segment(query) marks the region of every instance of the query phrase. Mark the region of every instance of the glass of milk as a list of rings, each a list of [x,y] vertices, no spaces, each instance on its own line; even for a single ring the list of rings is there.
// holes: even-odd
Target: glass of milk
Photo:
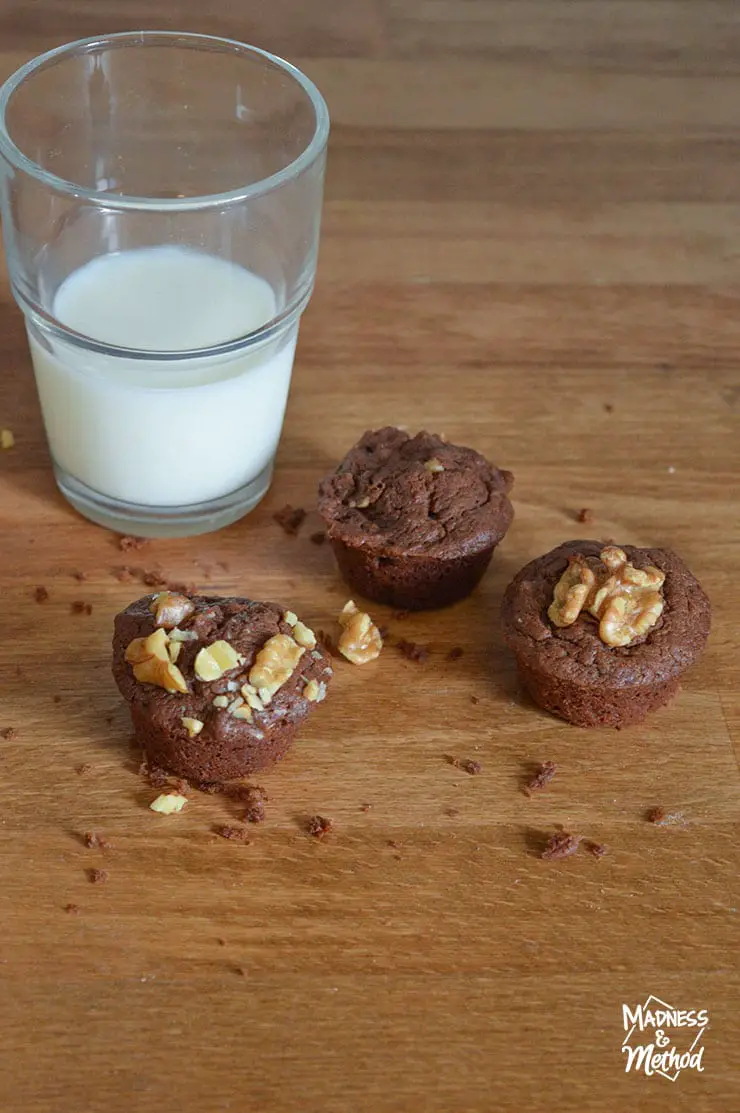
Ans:
[[[269,488],[287,400],[300,319],[310,297],[315,277],[329,115],[324,101],[313,83],[290,64],[261,50],[229,40],[187,33],[135,32],[79,41],[50,51],[20,68],[0,90],[0,198],[5,246],[14,296],[23,312],[56,479],[63,494],[87,518],[121,532],[147,536],[190,536],[220,528],[252,510]]]

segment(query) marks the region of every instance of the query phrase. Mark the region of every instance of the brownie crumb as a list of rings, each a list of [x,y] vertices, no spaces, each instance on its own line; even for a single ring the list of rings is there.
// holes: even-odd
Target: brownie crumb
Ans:
[[[371,809],[372,805],[369,803],[361,803],[359,806],[359,810],[364,813],[366,813]]]
[[[245,810],[243,818],[245,822],[254,824],[264,822],[265,816],[264,805],[261,800],[255,800]]]
[[[88,773],[92,770],[93,766],[88,763],[84,763],[76,767],[75,772],[79,775],[84,775]]]
[[[12,727],[7,727],[0,730],[0,736],[3,740],[10,741],[14,740],[17,736],[17,732],[16,728]]]
[[[72,572],[72,576],[75,580],[79,582],[83,582],[87,580],[88,576],[84,571],[77,570]]]
[[[91,615],[93,611],[92,604],[77,600],[71,604],[71,610],[73,614],[80,614]]]
[[[37,603],[41,604],[46,602],[49,598],[49,592],[45,586],[37,586],[34,592],[34,598]]]
[[[589,508],[583,508],[578,512],[576,520],[580,523],[585,524],[593,523],[594,518],[593,511]]]
[[[333,830],[333,820],[319,815],[314,815],[308,820],[307,827],[308,834],[317,838],[322,838],[327,834]]]
[[[247,828],[230,825],[222,825],[214,828],[214,832],[221,837],[225,839],[248,844],[250,841]]]
[[[318,546],[323,545],[326,539],[326,535],[324,531],[316,531],[310,535],[310,542]]]
[[[400,639],[396,644],[396,648],[406,657],[410,660],[421,664],[426,663],[429,657],[429,651],[426,646],[404,639]]]
[[[83,837],[84,844],[87,848],[94,849],[111,849],[111,844],[105,837],[94,832],[86,832]]]
[[[460,809],[453,807],[448,807],[444,809],[444,814],[449,817],[457,817],[460,813]]]
[[[581,836],[568,833],[564,832],[558,832],[551,836],[541,853],[540,858],[546,860],[558,860],[569,856],[573,854],[577,851],[581,841]]]
[[[132,583],[135,579],[134,571],[129,566],[122,566],[117,568],[113,569],[113,574],[119,583],[125,584]]]
[[[528,796],[542,789],[551,782],[557,772],[557,764],[551,761],[546,761],[540,765],[536,772],[523,788]]]
[[[274,519],[281,527],[288,536],[296,536],[306,517],[306,511],[302,508],[294,508],[289,505],[287,505],[273,515]]]
[[[60,694],[56,694],[52,696],[53,700],[53,703],[58,704],[62,702],[62,698]]]
[[[482,771],[482,766],[480,762],[470,759],[460,759],[450,755],[444,755],[445,759],[447,763],[471,775],[479,775]]]
[[[148,544],[148,539],[134,536],[127,535],[118,537],[118,546],[120,550],[125,552],[139,550]]]
[[[387,839],[387,845],[392,848],[396,849],[400,849],[400,844],[394,839]]]
[[[665,810],[661,807],[654,807],[648,811],[646,818],[651,823],[658,825],[664,824],[666,820],[666,815]]]
[[[614,412],[614,408],[613,404],[609,403],[604,403],[604,411],[610,414]]]
[[[197,585],[193,583],[173,582],[167,582],[166,584],[167,590],[175,594],[184,595],[188,597],[194,595],[198,594],[198,590]]]
[[[396,620],[401,621],[406,620],[410,616],[411,612],[407,610],[402,610],[393,613],[392,617]]]
[[[476,705],[480,703],[480,698],[474,695],[470,695],[470,702],[475,705]]]
[[[679,812],[673,813],[666,813],[662,807],[657,807],[650,810],[647,814],[648,821],[655,825],[660,826],[686,826],[688,822],[683,814]]]
[[[90,882],[94,884],[103,883],[107,881],[109,876],[107,871],[102,869],[87,869],[87,875]]]
[[[454,646],[447,654],[447,660],[454,661],[460,659],[464,654],[464,649],[459,646]]]
[[[593,856],[597,858],[603,857],[608,851],[606,845],[590,840],[585,840],[584,845],[585,849]]]
[[[323,630],[318,630],[316,633],[317,640],[322,646],[331,656],[336,657],[338,656],[338,651],[337,644],[333,637],[330,634]]]
[[[150,784],[153,788],[161,788],[168,784],[170,778],[166,771],[156,766],[148,766],[147,762],[142,762],[142,766],[140,766],[140,772],[147,777]]]
[[[66,913],[73,914],[78,914],[80,910],[79,906],[73,903],[69,903],[65,905],[64,910]]]

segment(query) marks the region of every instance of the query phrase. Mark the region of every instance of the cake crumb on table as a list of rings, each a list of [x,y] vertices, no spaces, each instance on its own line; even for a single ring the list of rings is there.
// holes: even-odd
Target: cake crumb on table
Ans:
[[[446,754],[444,756],[445,761],[452,766],[465,772],[471,775],[478,775],[483,772],[481,763],[475,760],[466,758],[462,759]]]
[[[118,537],[117,542],[118,546],[121,551],[132,551],[139,550],[148,544],[148,539],[146,538],[128,535]]]
[[[543,850],[541,851],[540,858],[544,860],[558,860],[569,856],[575,853],[578,849],[581,842],[581,836],[564,832],[554,833],[548,840]]]
[[[86,832],[83,837],[83,840],[86,847],[92,849],[111,849],[111,843],[103,836],[95,832]]]
[[[17,736],[17,729],[11,726],[1,729],[0,732],[0,738],[6,741],[10,741],[14,740]]]
[[[333,821],[329,818],[318,815],[311,816],[307,823],[307,831],[309,835],[318,838],[322,838],[327,834],[333,830]]]
[[[92,770],[93,766],[88,763],[84,763],[75,767],[75,772],[79,775],[84,775],[88,773]]]
[[[540,765],[535,773],[525,785],[524,790],[527,795],[532,795],[533,793],[542,789],[551,782],[557,772],[557,764],[551,761],[545,761]]]
[[[426,663],[429,657],[429,649],[425,646],[405,639],[401,639],[396,643],[396,647],[407,659],[421,664]]]
[[[658,806],[649,810],[646,817],[649,822],[657,826],[685,826],[689,823],[681,812],[667,813],[663,807]]]
[[[447,660],[454,661],[460,659],[464,654],[464,649],[460,646],[456,646],[451,648],[447,654]]]
[[[35,601],[40,604],[45,603],[49,598],[49,592],[45,586],[39,586],[35,588],[34,595]]]
[[[296,536],[306,517],[306,511],[302,508],[294,508],[288,504],[280,510],[274,513],[273,518],[277,524],[281,526],[285,533],[290,536]]]
[[[604,844],[596,842],[592,840],[584,840],[584,848],[593,856],[598,859],[604,856],[608,851],[607,847]]]
[[[326,540],[326,535],[324,531],[316,531],[310,535],[309,541],[315,545],[319,546],[323,544]]]
[[[80,614],[91,615],[93,611],[92,604],[79,600],[73,602],[71,605],[71,610],[73,614]]]
[[[71,914],[75,914],[79,913],[80,909],[78,905],[70,902],[64,906],[64,912]]]
[[[77,580],[78,582],[82,582],[86,581],[88,577],[86,572],[78,570],[76,570],[71,573],[73,579]]]
[[[107,871],[103,869],[94,868],[86,870],[89,881],[94,884],[103,883],[107,881],[109,876]]]
[[[589,524],[593,522],[594,518],[594,512],[589,508],[581,508],[577,515],[577,522],[584,524]]]
[[[373,806],[369,803],[366,802],[359,805],[359,810],[364,813],[368,812]]]
[[[246,844],[250,844],[250,839],[246,828],[233,825],[219,825],[214,828],[214,833],[225,839]]]

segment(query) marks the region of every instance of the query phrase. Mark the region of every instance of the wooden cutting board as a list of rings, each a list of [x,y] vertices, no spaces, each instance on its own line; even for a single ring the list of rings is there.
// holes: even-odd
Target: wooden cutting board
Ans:
[[[239,1110],[393,1113],[738,1109],[737,843],[740,700],[737,687],[740,322],[738,313],[740,32],[735,4],[527,2],[270,3],[240,17],[222,2],[210,18],[191,0],[169,4],[166,19],[143,3],[43,3],[0,10],[2,77],[38,49],[104,28],[177,25],[247,38],[296,59],[326,92],[334,120],[319,283],[305,322],[274,489],[251,517],[218,535],[120,553],[116,538],[76,517],[54,491],[19,312],[5,284],[0,293],[0,425],[14,430],[16,448],[0,454],[1,725],[18,733],[0,744],[0,985],[3,1113],[137,1113]],[[340,665],[330,694],[282,765],[260,779],[270,794],[266,820],[242,847],[212,833],[234,813],[224,800],[194,794],[181,816],[153,815],[108,666],[112,616],[140,591],[115,579],[121,564],[153,568],[211,591],[280,600],[324,628],[347,598],[327,548],[310,543],[314,517],[291,539],[272,520],[284,503],[312,508],[317,482],[365,428],[390,423],[441,431],[514,471],[516,519],[479,592],[453,609],[401,620],[371,608],[394,634],[430,647],[425,665],[388,648],[374,666]],[[498,608],[505,583],[531,557],[582,534],[677,549],[704,584],[715,606],[711,645],[671,706],[626,732],[580,731],[536,711],[521,694],[499,631]],[[703,1073],[685,1070],[676,1082],[624,1071],[622,1008],[653,996],[677,1008],[710,1010]],[[543,863],[537,851],[559,824],[607,845],[608,855]],[[554,760],[560,769],[548,790],[529,800],[520,787],[536,762]],[[307,816],[329,815],[336,828],[323,842],[305,834]],[[479,777],[450,766],[444,755],[480,761]],[[657,828],[645,816],[658,805],[681,821]],[[86,849],[85,832],[103,833],[111,849]],[[582,507],[594,511],[590,528],[575,521]],[[89,870],[105,869],[108,881],[91,885]]]

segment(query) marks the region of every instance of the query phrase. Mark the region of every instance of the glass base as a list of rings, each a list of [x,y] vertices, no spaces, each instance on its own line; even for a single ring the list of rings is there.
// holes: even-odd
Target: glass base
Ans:
[[[81,515],[98,525],[121,534],[153,538],[174,538],[200,535],[222,529],[246,515],[263,499],[271,484],[273,467],[272,462],[254,480],[237,490],[217,499],[193,505],[160,507],[136,505],[108,497],[90,488],[54,465],[55,478],[62,494]]]

